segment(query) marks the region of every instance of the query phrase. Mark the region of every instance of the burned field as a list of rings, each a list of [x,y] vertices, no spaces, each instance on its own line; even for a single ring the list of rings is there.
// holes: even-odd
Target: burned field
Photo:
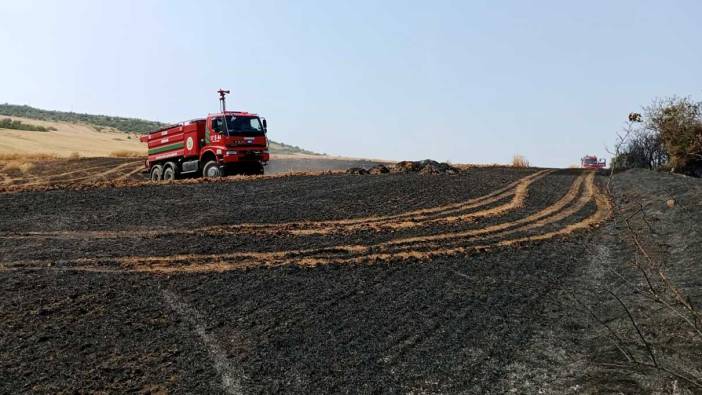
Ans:
[[[5,296],[0,302],[0,392],[32,391],[51,392],[68,389],[120,391],[229,392],[468,392],[536,390],[528,384],[560,363],[558,349],[533,350],[535,339],[547,328],[561,330],[569,344],[577,343],[579,327],[557,293],[578,280],[597,227],[610,216],[611,207],[594,172],[479,167],[453,175],[389,174],[360,176],[336,174],[215,183],[140,185],[124,188],[63,189],[0,194],[0,291]],[[564,389],[577,381],[575,377],[558,378]]]
[[[365,178],[341,175],[313,176],[231,183],[160,186],[49,192],[44,194],[3,195],[7,214],[14,212],[0,227],[4,234],[6,267],[42,264],[48,259],[53,266],[118,268],[123,271],[218,271],[258,266],[343,264],[416,258],[421,260],[443,255],[464,254],[565,236],[598,224],[608,216],[609,204],[598,190],[594,173],[543,170],[539,171],[507,171],[507,175],[480,182],[481,173],[505,171],[485,169],[450,178],[395,175]],[[37,205],[50,207],[47,213],[34,213]],[[457,196],[469,190],[467,199],[455,201]]]
[[[0,159],[0,193],[26,191],[43,191],[61,189],[81,189],[134,186],[148,184],[144,166],[144,158],[127,158],[107,157],[64,159],[39,157],[32,159]],[[308,172],[312,173],[341,171],[353,166],[373,166],[376,162],[363,160],[328,158],[322,156],[312,157],[283,156],[279,158],[275,157],[266,165],[265,174],[274,176],[293,173]],[[199,182],[191,179],[192,182]]]
[[[40,191],[65,188],[82,188],[104,184],[120,185],[145,179],[140,173],[143,169],[143,160],[135,158],[89,158],[68,160],[62,159],[40,158],[35,160],[13,159],[0,161],[0,192],[33,191]]]

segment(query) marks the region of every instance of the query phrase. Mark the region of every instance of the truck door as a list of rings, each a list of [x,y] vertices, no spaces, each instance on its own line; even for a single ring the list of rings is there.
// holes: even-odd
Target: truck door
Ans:
[[[217,143],[221,142],[224,131],[224,121],[222,117],[214,117],[209,120],[210,124],[209,124],[211,132],[210,135],[210,143]]]

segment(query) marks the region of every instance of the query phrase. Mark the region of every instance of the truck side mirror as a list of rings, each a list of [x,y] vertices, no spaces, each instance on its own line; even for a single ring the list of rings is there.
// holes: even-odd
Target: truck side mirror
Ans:
[[[262,122],[264,131],[267,131],[267,121],[264,117],[262,120]]]

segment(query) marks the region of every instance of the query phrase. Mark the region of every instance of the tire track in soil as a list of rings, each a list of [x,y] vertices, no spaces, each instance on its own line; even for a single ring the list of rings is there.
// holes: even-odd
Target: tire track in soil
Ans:
[[[575,214],[586,206],[591,200],[594,194],[594,173],[586,180],[585,193],[581,195],[574,205],[566,208],[577,196],[578,192],[582,185],[584,176],[579,177],[564,196],[555,204],[524,218],[510,222],[493,225],[487,227],[461,232],[448,233],[390,241],[383,245],[406,245],[404,249],[416,248],[422,246],[434,247],[438,244],[430,242],[443,241],[442,246],[446,246],[445,242],[456,243],[467,237],[481,236],[480,239],[503,237],[510,234],[527,231],[563,220]]]
[[[98,173],[76,178],[63,181],[62,183],[71,184],[76,182],[85,180],[91,178],[95,179],[102,178],[106,178],[113,173],[117,173],[125,169],[136,165],[142,163],[141,161],[130,161],[132,162],[127,162],[111,168]]]
[[[22,187],[26,185],[25,182],[26,181],[34,182],[34,180],[38,180],[40,178],[37,176],[30,175],[23,177],[12,177],[3,174],[4,179],[0,183],[0,188]]]
[[[13,180],[25,180],[29,177],[31,179],[38,180],[33,182],[28,182],[17,184],[18,186],[29,187],[34,185],[45,184],[51,182],[69,182],[84,178],[83,176],[76,178],[65,180],[56,180],[71,175],[81,173],[88,173],[95,170],[101,170],[105,173],[105,164],[89,167],[85,167],[59,173],[30,174],[28,177],[14,178]],[[130,162],[131,163],[140,163],[135,161]]]
[[[17,183],[17,181],[33,180],[39,177],[29,172],[29,174],[23,172],[21,177],[14,176],[6,171],[10,165],[6,164],[0,169],[0,176],[3,180],[0,180],[0,187],[4,187],[16,185],[21,185],[21,183]],[[8,170],[12,170],[11,166]]]
[[[51,182],[67,182],[73,180],[70,178],[67,180],[59,180],[62,178],[76,174],[83,173],[88,173],[95,170],[104,170],[104,166],[93,166],[91,167],[87,167],[55,174],[37,174],[32,176],[38,181],[21,184],[21,186],[30,187],[34,185],[43,184],[47,184]]]
[[[463,254],[473,251],[478,251],[565,236],[577,231],[595,226],[609,216],[610,208],[608,200],[600,193],[594,182],[594,172],[589,172],[578,177],[563,197],[558,202],[522,219],[492,226],[484,229],[394,240],[374,245],[341,245],[329,248],[268,252],[239,252],[213,255],[209,254],[201,254],[162,256],[136,256],[116,258],[85,258],[69,261],[68,264],[76,268],[83,266],[98,266],[107,262],[118,265],[125,271],[161,273],[223,271],[262,266],[277,266],[289,263],[294,263],[304,266],[314,266],[334,263],[343,264],[411,259],[427,260],[437,256]],[[560,229],[542,234],[524,236],[511,239],[499,239],[485,244],[453,246],[449,248],[428,244],[422,246],[429,250],[418,250],[422,242],[429,242],[462,239],[478,234],[480,237],[473,237],[470,242],[486,240],[519,232],[524,232],[563,220],[581,210],[594,197],[596,208],[595,213],[573,224],[568,224]],[[563,210],[575,197],[584,180],[585,184],[584,192],[574,206]],[[402,250],[392,250],[395,245],[411,244],[414,249]],[[19,264],[26,267],[31,262],[13,262],[10,266]],[[521,224],[522,226],[507,230],[502,230]],[[490,236],[488,232],[496,232]]]
[[[163,353],[165,362],[182,361],[212,372],[195,384],[208,383],[208,388],[232,386],[230,391],[324,393],[353,391],[421,393],[506,392],[503,381],[515,350],[524,348],[531,336],[532,322],[540,319],[544,295],[559,286],[543,280],[567,277],[571,269],[567,256],[574,241],[550,242],[548,248],[506,249],[469,258],[459,255],[481,245],[465,245],[475,243],[497,248],[561,236],[596,225],[607,217],[610,203],[593,182],[589,198],[589,176],[560,181],[547,198],[526,200],[526,208],[508,217],[513,225],[485,234],[483,238],[463,237],[415,242],[429,251],[412,251],[412,243],[392,245],[383,250],[370,244],[352,254],[338,248],[278,251],[289,255],[277,258],[275,264],[296,263],[296,259],[324,260],[332,266],[313,269],[291,265],[269,270],[253,258],[246,262],[236,257],[219,259],[227,273],[214,275],[198,269],[172,276],[152,276],[129,273],[129,267],[95,266],[117,262],[95,258],[88,267],[59,267],[35,271],[45,276],[57,276],[53,270],[111,272],[108,282],[116,274],[145,281],[136,290],[162,283],[168,291],[158,290],[152,295],[161,309],[170,307],[177,316],[177,343],[190,345],[182,355],[165,354],[162,342],[153,354]],[[52,361],[44,364],[53,370],[39,378],[55,387],[79,388],[80,382],[68,382],[64,377],[75,375],[86,363],[68,367]],[[148,371],[165,390],[176,392],[203,392],[202,387],[186,387],[190,378],[174,376],[166,386],[168,376],[158,375],[163,366],[156,363]],[[427,259],[439,257],[428,266],[411,259],[407,265],[395,265],[404,259],[399,255],[373,265],[373,253],[391,254],[406,247],[416,254],[430,253]],[[25,371],[34,371],[53,349],[46,347],[24,357]],[[136,298],[113,309],[128,321],[136,315],[132,306],[142,299]],[[76,294],[86,293],[84,281],[96,275],[64,276],[75,282]],[[134,360],[145,352],[134,346],[120,349],[124,361]],[[98,377],[95,383],[124,393],[132,382],[109,383]],[[62,321],[71,342],[78,342],[82,333],[71,334],[75,324],[71,319]],[[41,319],[53,324],[37,333],[42,336],[56,330],[57,313]],[[243,332],[254,347],[242,353],[238,334]],[[20,380],[18,374],[7,388],[19,388],[35,379]],[[194,255],[202,262],[216,262],[216,254]],[[237,262],[251,263],[253,270],[235,271]],[[47,295],[57,290],[35,288],[30,295]],[[364,264],[352,267],[333,266],[345,260]],[[33,321],[26,321],[26,332],[35,331]],[[28,340],[13,334],[8,338],[20,343]],[[185,260],[168,262],[169,266],[192,263]],[[571,200],[558,209],[552,207],[567,198]],[[189,351],[198,353],[197,359],[184,356]],[[112,293],[104,293],[99,299],[108,301]],[[26,290],[16,285],[7,290]],[[587,210],[576,209],[580,201]],[[143,372],[124,373],[135,377]],[[547,215],[533,216],[548,209]],[[27,284],[24,276],[17,284]],[[579,181],[577,191],[569,193]],[[463,281],[465,289],[456,290]]]
[[[0,186],[9,185],[13,183],[13,178],[9,178],[11,177],[3,172],[0,172],[0,177],[2,177],[2,179],[0,181]]]
[[[460,202],[436,207],[414,210],[398,214],[382,216],[373,216],[339,220],[258,224],[219,225],[185,229],[154,230],[96,231],[31,232],[15,235],[1,235],[0,239],[5,238],[108,238],[131,237],[136,238],[162,236],[187,235],[216,235],[237,234],[243,231],[278,234],[282,232],[298,235],[330,234],[336,232],[351,232],[361,230],[382,230],[410,228],[435,223],[443,224],[497,216],[523,206],[530,184],[552,173],[554,170],[543,170],[525,177],[486,195]],[[513,195],[511,202],[493,208],[455,216],[448,215],[481,207],[498,202]]]
[[[440,222],[457,222],[475,218],[499,215],[503,213],[522,206],[530,185],[534,182],[553,172],[552,170],[544,170],[525,177],[489,194],[462,202],[431,208],[415,210],[399,214],[329,221],[274,224],[244,224],[235,226],[231,228],[225,227],[214,228],[218,233],[231,229],[264,229],[285,226],[295,226],[289,233],[305,235],[330,233],[332,228],[339,226],[343,232],[369,228],[377,230],[392,229],[398,229]],[[510,203],[488,210],[457,216],[448,216],[451,214],[485,206],[496,202],[511,196],[515,196]],[[380,224],[377,228],[374,224]],[[205,232],[209,229],[201,229]]]
[[[287,320],[280,320],[281,326],[285,325],[290,326],[307,321],[309,325],[314,325],[310,318],[302,313],[309,312],[309,307],[300,302],[305,300],[308,296],[297,293],[292,290],[292,297],[282,298],[274,298],[282,304],[297,306],[300,306],[286,309],[285,314],[295,318]],[[314,304],[314,311],[317,316],[322,316],[328,314],[334,306],[344,303],[361,306],[361,302],[364,297],[364,292],[356,289],[351,291],[341,290],[338,294],[334,294],[325,301]],[[388,271],[379,276],[375,277],[372,284],[363,284],[368,287],[380,284],[385,284],[387,278],[392,277],[392,272]],[[271,309],[270,314],[280,310],[278,309]],[[358,303],[352,302],[357,300]],[[415,279],[414,283],[418,282]]]
[[[213,365],[220,377],[224,391],[229,394],[236,395],[243,394],[242,383],[243,373],[235,366],[230,361],[222,346],[214,335],[209,333],[205,325],[205,320],[201,313],[183,301],[174,293],[163,289],[162,295],[167,304],[177,315],[191,326],[206,348]]]
[[[295,229],[290,229],[289,233],[296,235],[304,235],[337,233],[347,233],[360,230],[372,230],[376,231],[395,230],[424,226],[431,224],[445,224],[470,221],[479,218],[485,218],[498,216],[523,206],[530,185],[550,173],[552,171],[542,171],[532,175],[528,176],[499,190],[478,198],[472,199],[465,202],[427,209],[423,209],[390,216],[376,217],[349,220],[329,221],[314,223],[297,223]],[[511,202],[496,207],[460,215],[449,215],[481,207],[498,202],[513,195]],[[275,230],[274,224],[270,230]],[[220,235],[221,230],[215,232]]]
[[[542,298],[540,291],[554,289],[542,282],[542,272],[534,272],[534,279],[525,279],[519,274],[527,274],[530,269],[519,267],[521,262],[546,271],[555,270],[550,262],[541,264],[541,248],[518,251],[516,256],[505,250],[498,253],[502,257],[476,262],[502,267],[502,271],[490,274],[491,269],[473,267],[461,257],[435,262],[430,266],[419,264],[405,266],[384,264],[363,267],[302,269],[290,267],[248,272],[231,272],[220,275],[173,276],[168,281],[189,293],[185,300],[198,301],[195,307],[213,321],[212,326],[229,325],[244,329],[248,337],[258,345],[255,353],[240,362],[258,391],[271,392],[285,388],[288,392],[311,393],[349,392],[362,386],[369,392],[429,393],[496,392],[496,385],[504,375],[504,367],[512,360],[513,350],[521,348],[531,335],[530,319],[538,319]],[[285,324],[301,310],[297,300],[239,321],[239,302],[249,298],[249,294],[236,292],[236,288],[250,278],[256,280],[259,276],[276,276],[286,293],[272,295],[264,291],[251,297],[253,303],[264,302],[271,298],[284,298],[287,292],[304,294],[310,299],[301,301],[309,308],[307,319],[296,325]],[[396,359],[384,363],[385,352],[418,330],[423,332],[438,320],[443,322],[437,331],[428,333],[430,341],[417,341]],[[319,316],[315,312],[315,306],[338,294],[329,291],[330,286],[335,291],[340,286],[365,292],[365,298],[349,300]],[[463,290],[455,290],[450,270],[440,275],[444,268],[473,271],[474,281],[487,281],[487,286],[469,282]],[[376,289],[372,284],[387,271],[398,274],[398,282],[394,283],[393,276],[382,279],[386,283]],[[558,269],[568,273],[568,263],[559,263]],[[518,259],[515,266],[504,263],[509,257]],[[423,283],[405,284],[404,281],[423,279]],[[287,381],[297,375],[303,377],[301,381]],[[404,301],[402,295],[406,292],[412,295]],[[386,335],[394,332],[405,337]],[[310,282],[296,280],[310,277]],[[500,279],[492,283],[492,275]],[[229,311],[219,308],[230,305]]]
[[[376,252],[387,246],[385,242],[368,246],[360,245],[343,245],[327,248],[265,253],[243,252],[215,255],[192,255],[161,257],[141,257],[123,258],[120,265],[124,267],[132,266],[137,267],[148,262],[158,265],[158,262],[175,262],[210,261],[212,266],[220,270],[227,265],[223,260],[241,258],[235,266],[249,267],[257,261],[266,262],[262,264],[272,266],[284,264],[286,260],[294,261],[300,264],[313,266],[330,263],[338,263],[343,264],[366,261],[389,260],[396,258],[407,258],[426,259],[438,255],[450,255],[467,252],[471,250],[485,250],[494,246],[490,244],[467,247],[457,247],[446,249],[433,249],[429,251],[414,251],[394,252],[388,249],[382,252]],[[609,210],[604,202],[598,201],[598,213],[594,219],[587,219],[556,232],[549,233],[549,238],[569,234],[577,230],[589,227],[596,221],[607,217],[599,212]],[[454,234],[437,235],[444,239],[453,238],[464,238],[470,235],[471,231]],[[515,243],[505,240],[500,240],[498,245],[504,246],[530,240],[529,238],[518,238]],[[556,216],[549,219],[545,219],[540,222],[540,226],[560,220],[560,216]],[[564,201],[571,201],[577,188],[570,188]],[[588,185],[593,186],[587,190],[594,192],[595,188],[593,181],[594,173],[588,176]],[[555,205],[539,211],[549,214],[557,210],[552,209]],[[403,244],[403,239],[393,241],[388,245]],[[590,193],[586,193],[581,201],[586,201],[591,198]],[[337,258],[345,254],[355,254],[350,258]],[[417,238],[408,238],[410,244],[418,242]],[[579,185],[582,181],[582,176],[574,182]],[[556,205],[558,209],[562,209],[563,201]],[[544,215],[534,214],[533,218],[540,218]],[[508,233],[513,233],[523,229],[518,228]],[[568,211],[573,213],[577,212],[579,208]],[[515,222],[510,222],[503,227],[508,227]]]
[[[143,167],[141,166],[136,167],[134,170],[127,173],[121,175],[114,179],[117,180],[122,180],[126,179],[143,171]]]
[[[50,186],[73,186],[90,185],[83,181],[106,178],[114,173],[118,173],[127,168],[141,163],[141,161],[129,161],[105,170],[105,165],[101,165],[73,170],[55,174],[37,174],[17,179],[10,179],[11,181],[20,180],[29,182],[17,183],[4,183],[0,184],[0,192],[12,192],[31,191],[35,189]],[[125,179],[138,172],[139,168],[117,177],[116,180],[120,180]],[[67,176],[82,173],[89,173],[95,170],[103,170],[95,174],[87,174],[76,177],[65,179],[61,179]],[[7,176],[3,175],[8,180]]]

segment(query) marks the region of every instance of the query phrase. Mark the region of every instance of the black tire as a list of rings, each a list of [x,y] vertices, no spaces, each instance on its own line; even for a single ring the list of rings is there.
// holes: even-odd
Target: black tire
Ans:
[[[222,177],[223,173],[222,170],[219,165],[216,161],[209,161],[204,165],[203,170],[203,177],[210,178],[215,178]]]
[[[165,165],[165,167],[163,171],[163,176],[162,176],[164,181],[171,181],[176,179],[177,177],[176,164],[172,162],[170,162]]]
[[[261,164],[256,164],[253,168],[252,174],[255,175],[264,175],[264,166]]]
[[[151,168],[150,173],[150,177],[151,181],[161,181],[163,178],[163,167],[160,165],[156,165]]]
[[[252,175],[263,175],[264,173],[264,169],[262,164],[258,163],[245,163],[247,164],[242,164],[238,169],[238,174],[247,175],[251,176]]]

